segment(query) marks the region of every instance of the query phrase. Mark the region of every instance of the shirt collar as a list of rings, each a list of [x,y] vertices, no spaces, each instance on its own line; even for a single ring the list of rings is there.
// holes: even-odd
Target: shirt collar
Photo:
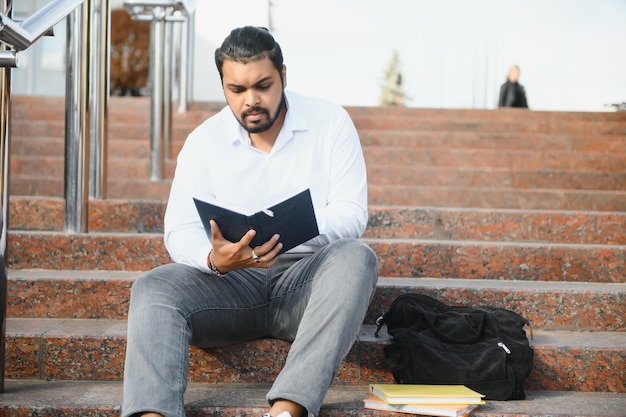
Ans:
[[[303,117],[302,110],[296,106],[290,105],[298,99],[292,92],[285,91],[287,111],[284,123],[278,135],[273,151],[278,149],[293,138],[295,132],[308,130],[308,125],[305,118]],[[241,125],[231,110],[228,106],[223,110],[230,112],[231,118],[230,126],[232,130],[231,138],[231,145],[250,143],[248,133]]]

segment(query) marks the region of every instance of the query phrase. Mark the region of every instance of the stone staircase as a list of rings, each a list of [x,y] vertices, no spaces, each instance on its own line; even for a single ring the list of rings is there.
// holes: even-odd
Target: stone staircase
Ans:
[[[449,303],[470,305],[487,304],[513,309],[533,322],[535,366],[525,386],[529,398],[524,401],[490,402],[474,411],[474,417],[626,416],[626,113],[562,113],[554,112],[349,108],[362,139],[370,183],[370,221],[364,239],[380,257],[380,281],[360,336],[339,371],[324,404],[321,416],[395,416],[390,413],[361,408],[370,382],[393,382],[381,349],[390,341],[384,330],[378,338],[373,337],[373,323],[396,296],[406,292],[422,292]],[[63,181],[64,103],[61,97],[15,97],[13,101],[8,266],[6,393],[0,394],[0,416],[119,416],[129,289],[141,271],[169,261],[161,239],[163,215],[176,155],[187,133],[221,106],[196,102],[186,114],[174,114],[171,153],[164,181],[149,181],[149,98],[112,98],[110,103],[108,199],[89,202],[89,234],[63,233]],[[265,409],[264,392],[282,366],[289,344],[275,340],[262,340],[212,350],[190,349],[190,384],[186,401],[189,416],[256,416]]]

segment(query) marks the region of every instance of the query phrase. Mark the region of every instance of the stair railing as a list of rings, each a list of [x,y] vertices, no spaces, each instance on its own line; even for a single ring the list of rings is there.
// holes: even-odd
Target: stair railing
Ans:
[[[6,303],[7,282],[6,269],[6,256],[8,227],[11,96],[11,69],[18,66],[17,52],[23,51],[47,33],[62,19],[68,17],[67,36],[65,160],[65,231],[70,232],[87,232],[87,215],[89,175],[90,136],[98,150],[106,149],[106,105],[108,98],[108,21],[109,11],[108,0],[53,0],[21,23],[13,21],[13,0],[0,0],[0,207],[0,392],[4,392],[5,358]],[[103,189],[94,186],[93,196],[99,197]],[[105,167],[101,160],[91,160],[93,166]],[[97,179],[106,183],[105,175]],[[99,158],[103,158],[107,152],[100,152]]]
[[[158,181],[164,179],[164,162],[171,149],[171,134],[172,70],[172,22],[188,22],[193,13],[195,6],[195,1],[191,0],[124,0],[124,7],[135,21],[151,21],[150,76],[151,103],[150,144],[150,176],[152,181]],[[187,89],[187,67],[184,68],[185,74],[181,78],[185,83],[184,87],[181,83],[181,99],[186,101],[182,109],[186,111]],[[184,64],[187,65],[187,52],[188,46],[187,39],[183,39],[185,51]],[[183,36],[189,36],[187,31]]]
[[[17,66],[17,53],[8,49],[8,45],[0,44],[0,161],[0,392],[4,392],[5,351],[6,315],[7,281],[5,257],[7,244],[8,218],[8,180],[10,133],[10,107],[11,97],[10,93],[11,77],[11,67]],[[0,11],[12,14],[12,9],[8,7],[8,0],[0,0]]]

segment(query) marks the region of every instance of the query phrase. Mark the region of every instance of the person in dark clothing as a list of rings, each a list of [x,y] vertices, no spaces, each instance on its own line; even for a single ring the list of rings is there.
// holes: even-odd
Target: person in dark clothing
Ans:
[[[528,108],[526,95],[524,87],[518,83],[520,71],[519,66],[515,65],[510,68],[507,76],[507,80],[501,87],[500,91],[498,107],[511,107]]]

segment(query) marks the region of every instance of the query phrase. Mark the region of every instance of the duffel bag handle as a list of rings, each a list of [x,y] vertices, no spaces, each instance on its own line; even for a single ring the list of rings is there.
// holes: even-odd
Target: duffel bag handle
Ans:
[[[382,326],[386,323],[389,333],[393,335],[396,331],[416,327],[422,329],[428,328],[434,334],[446,343],[455,344],[472,344],[479,340],[484,330],[486,319],[484,311],[467,311],[462,307],[452,307],[424,294],[412,293],[405,293],[394,299],[388,311],[376,321],[377,327],[374,335],[377,336]]]
[[[441,318],[446,318],[446,321],[454,320],[454,316],[458,316],[458,320],[466,321],[467,314],[460,314],[450,311],[443,313],[435,313],[427,311],[422,311],[423,318],[429,329],[444,342],[454,344],[472,344],[478,341],[481,336],[482,335],[485,323],[485,313],[472,313],[472,317],[474,317],[479,324],[475,327],[468,324],[468,326],[464,326],[465,329],[472,329],[473,332],[469,331],[467,337],[455,336],[453,332],[453,326],[447,326],[438,319]]]

